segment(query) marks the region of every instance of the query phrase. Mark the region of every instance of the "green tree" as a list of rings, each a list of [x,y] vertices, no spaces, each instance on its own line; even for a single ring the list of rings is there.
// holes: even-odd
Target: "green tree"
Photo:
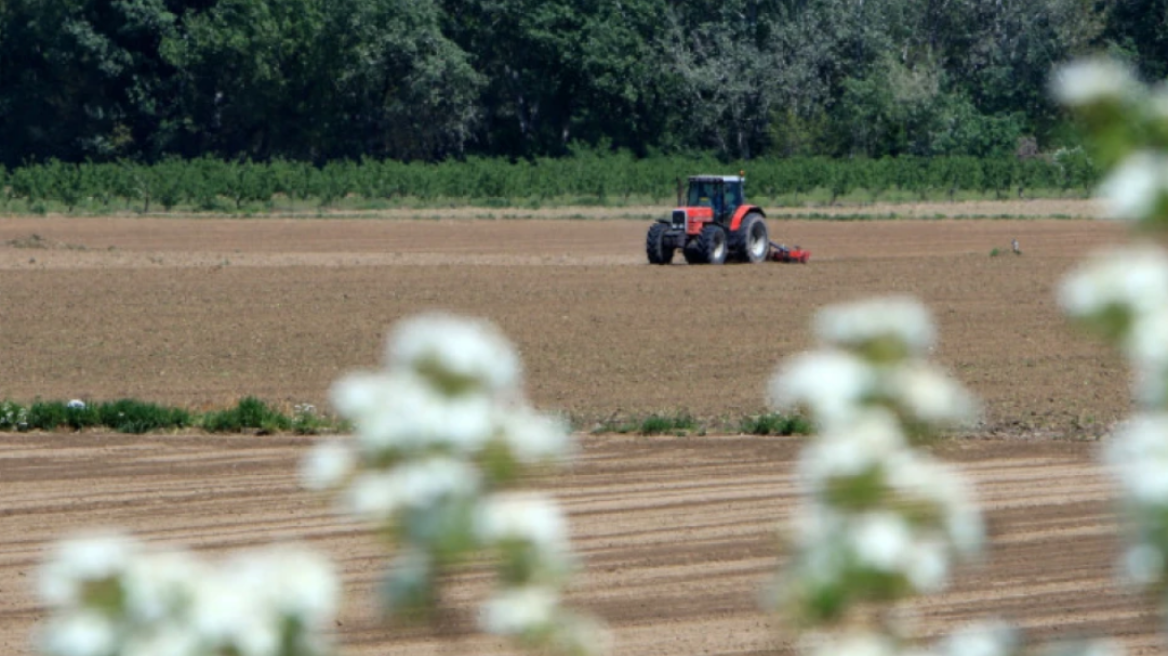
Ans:
[[[12,165],[29,158],[79,161],[87,157],[105,159],[125,154],[154,153],[162,148],[160,126],[166,121],[169,68],[159,55],[159,44],[174,31],[175,17],[161,0],[6,0],[0,4],[0,160]]]
[[[1168,77],[1168,0],[1114,0],[1109,3],[1103,36],[1115,53],[1134,63],[1141,74],[1148,80],[1162,80]]]

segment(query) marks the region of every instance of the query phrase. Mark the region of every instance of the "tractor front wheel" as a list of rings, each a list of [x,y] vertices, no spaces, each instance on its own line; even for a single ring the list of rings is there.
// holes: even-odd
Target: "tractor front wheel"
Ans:
[[[757,263],[765,261],[769,250],[769,239],[767,226],[763,216],[756,212],[751,212],[744,217],[739,228],[733,235],[732,251],[735,259],[742,262]]]
[[[662,265],[671,264],[674,254],[674,249],[672,245],[666,246],[665,234],[669,229],[668,224],[660,223],[654,223],[649,230],[646,239],[646,252],[649,263],[653,264]]]
[[[687,263],[692,264],[712,264],[719,265],[725,263],[728,253],[728,246],[726,233],[720,226],[711,224],[705,226],[699,234],[687,243],[684,252]]]

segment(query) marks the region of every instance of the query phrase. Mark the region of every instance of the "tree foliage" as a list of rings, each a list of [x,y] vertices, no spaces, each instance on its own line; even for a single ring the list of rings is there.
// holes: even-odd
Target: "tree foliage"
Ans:
[[[577,144],[636,155],[711,151],[724,160],[779,155],[862,157],[961,155],[984,156],[1012,153],[1020,138],[1035,138],[1043,151],[1076,144],[1046,95],[1046,82],[1052,64],[1095,49],[1123,52],[1153,78],[1168,74],[1163,36],[1168,7],[1164,0],[1124,0],[1105,4],[1078,0],[641,0],[0,0],[0,164],[49,161],[158,161],[168,156],[263,161],[279,158],[313,163],[366,157],[430,161],[477,156],[537,159],[570,155]]]

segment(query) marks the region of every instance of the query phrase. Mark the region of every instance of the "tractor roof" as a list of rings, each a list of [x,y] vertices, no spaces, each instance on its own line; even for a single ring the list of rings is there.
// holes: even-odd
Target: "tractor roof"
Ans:
[[[732,175],[696,175],[688,177],[690,182],[740,182],[744,179],[742,176]]]

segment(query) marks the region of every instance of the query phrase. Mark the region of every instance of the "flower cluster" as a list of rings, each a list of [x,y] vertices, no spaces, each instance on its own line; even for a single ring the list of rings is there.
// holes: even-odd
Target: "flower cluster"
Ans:
[[[603,641],[599,626],[588,618],[569,612],[560,605],[561,591],[574,565],[564,513],[551,498],[516,489],[525,473],[544,465],[555,464],[571,454],[571,436],[562,421],[531,409],[523,399],[521,365],[513,346],[489,323],[433,313],[402,321],[390,336],[383,371],[348,375],[333,386],[332,403],[355,427],[356,443],[336,441],[319,444],[304,462],[301,478],[310,489],[336,491],[343,513],[375,524],[399,551],[383,588],[388,611],[401,615],[425,615],[436,607],[442,576],[471,555],[486,550],[497,556],[500,586],[480,611],[480,626],[490,633],[515,637],[528,644],[567,654],[589,654],[600,650]]]
[[[1110,248],[1094,253],[1065,279],[1060,289],[1060,301],[1067,314],[1096,330],[1120,347],[1132,364],[1135,376],[1134,395],[1144,408],[1162,408],[1168,405],[1168,253],[1155,245],[1143,244]]]
[[[1108,59],[1085,59],[1062,67],[1053,75],[1052,90],[1055,98],[1074,111],[1091,132],[1093,155],[1108,172],[1095,194],[1102,202],[1108,218],[1137,222],[1146,226],[1164,226],[1168,220],[1168,87],[1148,88],[1140,83],[1127,65]]]
[[[1060,290],[1060,302],[1068,315],[1094,329],[1125,353],[1134,374],[1133,394],[1138,408],[1137,414],[1119,426],[1103,448],[1103,460],[1120,488],[1130,536],[1121,567],[1124,577],[1132,584],[1162,593],[1168,590],[1168,337],[1168,252],[1147,241],[1097,252],[1065,279]],[[1136,81],[1131,72],[1119,64],[1102,60],[1089,60],[1068,65],[1056,77],[1056,95],[1083,119],[1091,130],[1092,146],[1109,171],[1098,191],[1109,218],[1133,221],[1147,236],[1163,238],[1168,223],[1168,88],[1149,89]]]
[[[815,326],[825,348],[798,356],[780,370],[771,384],[772,402],[780,407],[800,406],[810,411],[821,434],[802,451],[797,467],[803,499],[792,524],[792,563],[776,582],[773,602],[798,623],[814,626],[841,622],[858,603],[893,601],[917,593],[938,591],[948,583],[953,558],[978,554],[982,543],[982,522],[970,489],[958,472],[912,447],[913,439],[922,440],[942,429],[972,421],[977,407],[970,393],[925,361],[936,332],[925,308],[908,298],[887,298],[828,308],[818,314]]]
[[[811,656],[832,656],[840,654],[876,656],[1017,656],[1022,652],[1017,632],[1007,625],[999,622],[982,622],[966,626],[947,636],[930,648],[909,648],[896,638],[883,633],[862,629],[830,633],[813,633],[803,637],[800,651]]]
[[[308,550],[288,547],[241,553],[215,565],[182,551],[155,551],[120,533],[88,536],[62,542],[40,572],[39,590],[51,613],[38,637],[40,652],[52,656],[212,656],[225,653],[243,656],[313,656],[330,652],[323,631],[330,627],[339,599],[339,583],[328,561]]]
[[[962,387],[925,359],[935,340],[935,329],[926,309],[910,298],[888,297],[825,308],[815,318],[816,332],[823,344],[822,349],[798,355],[782,367],[770,383],[770,399],[779,408],[800,407],[810,412],[822,432],[846,431],[855,423],[877,411],[889,413],[908,431],[911,438],[926,438],[940,429],[967,426],[977,417],[977,401]]]

